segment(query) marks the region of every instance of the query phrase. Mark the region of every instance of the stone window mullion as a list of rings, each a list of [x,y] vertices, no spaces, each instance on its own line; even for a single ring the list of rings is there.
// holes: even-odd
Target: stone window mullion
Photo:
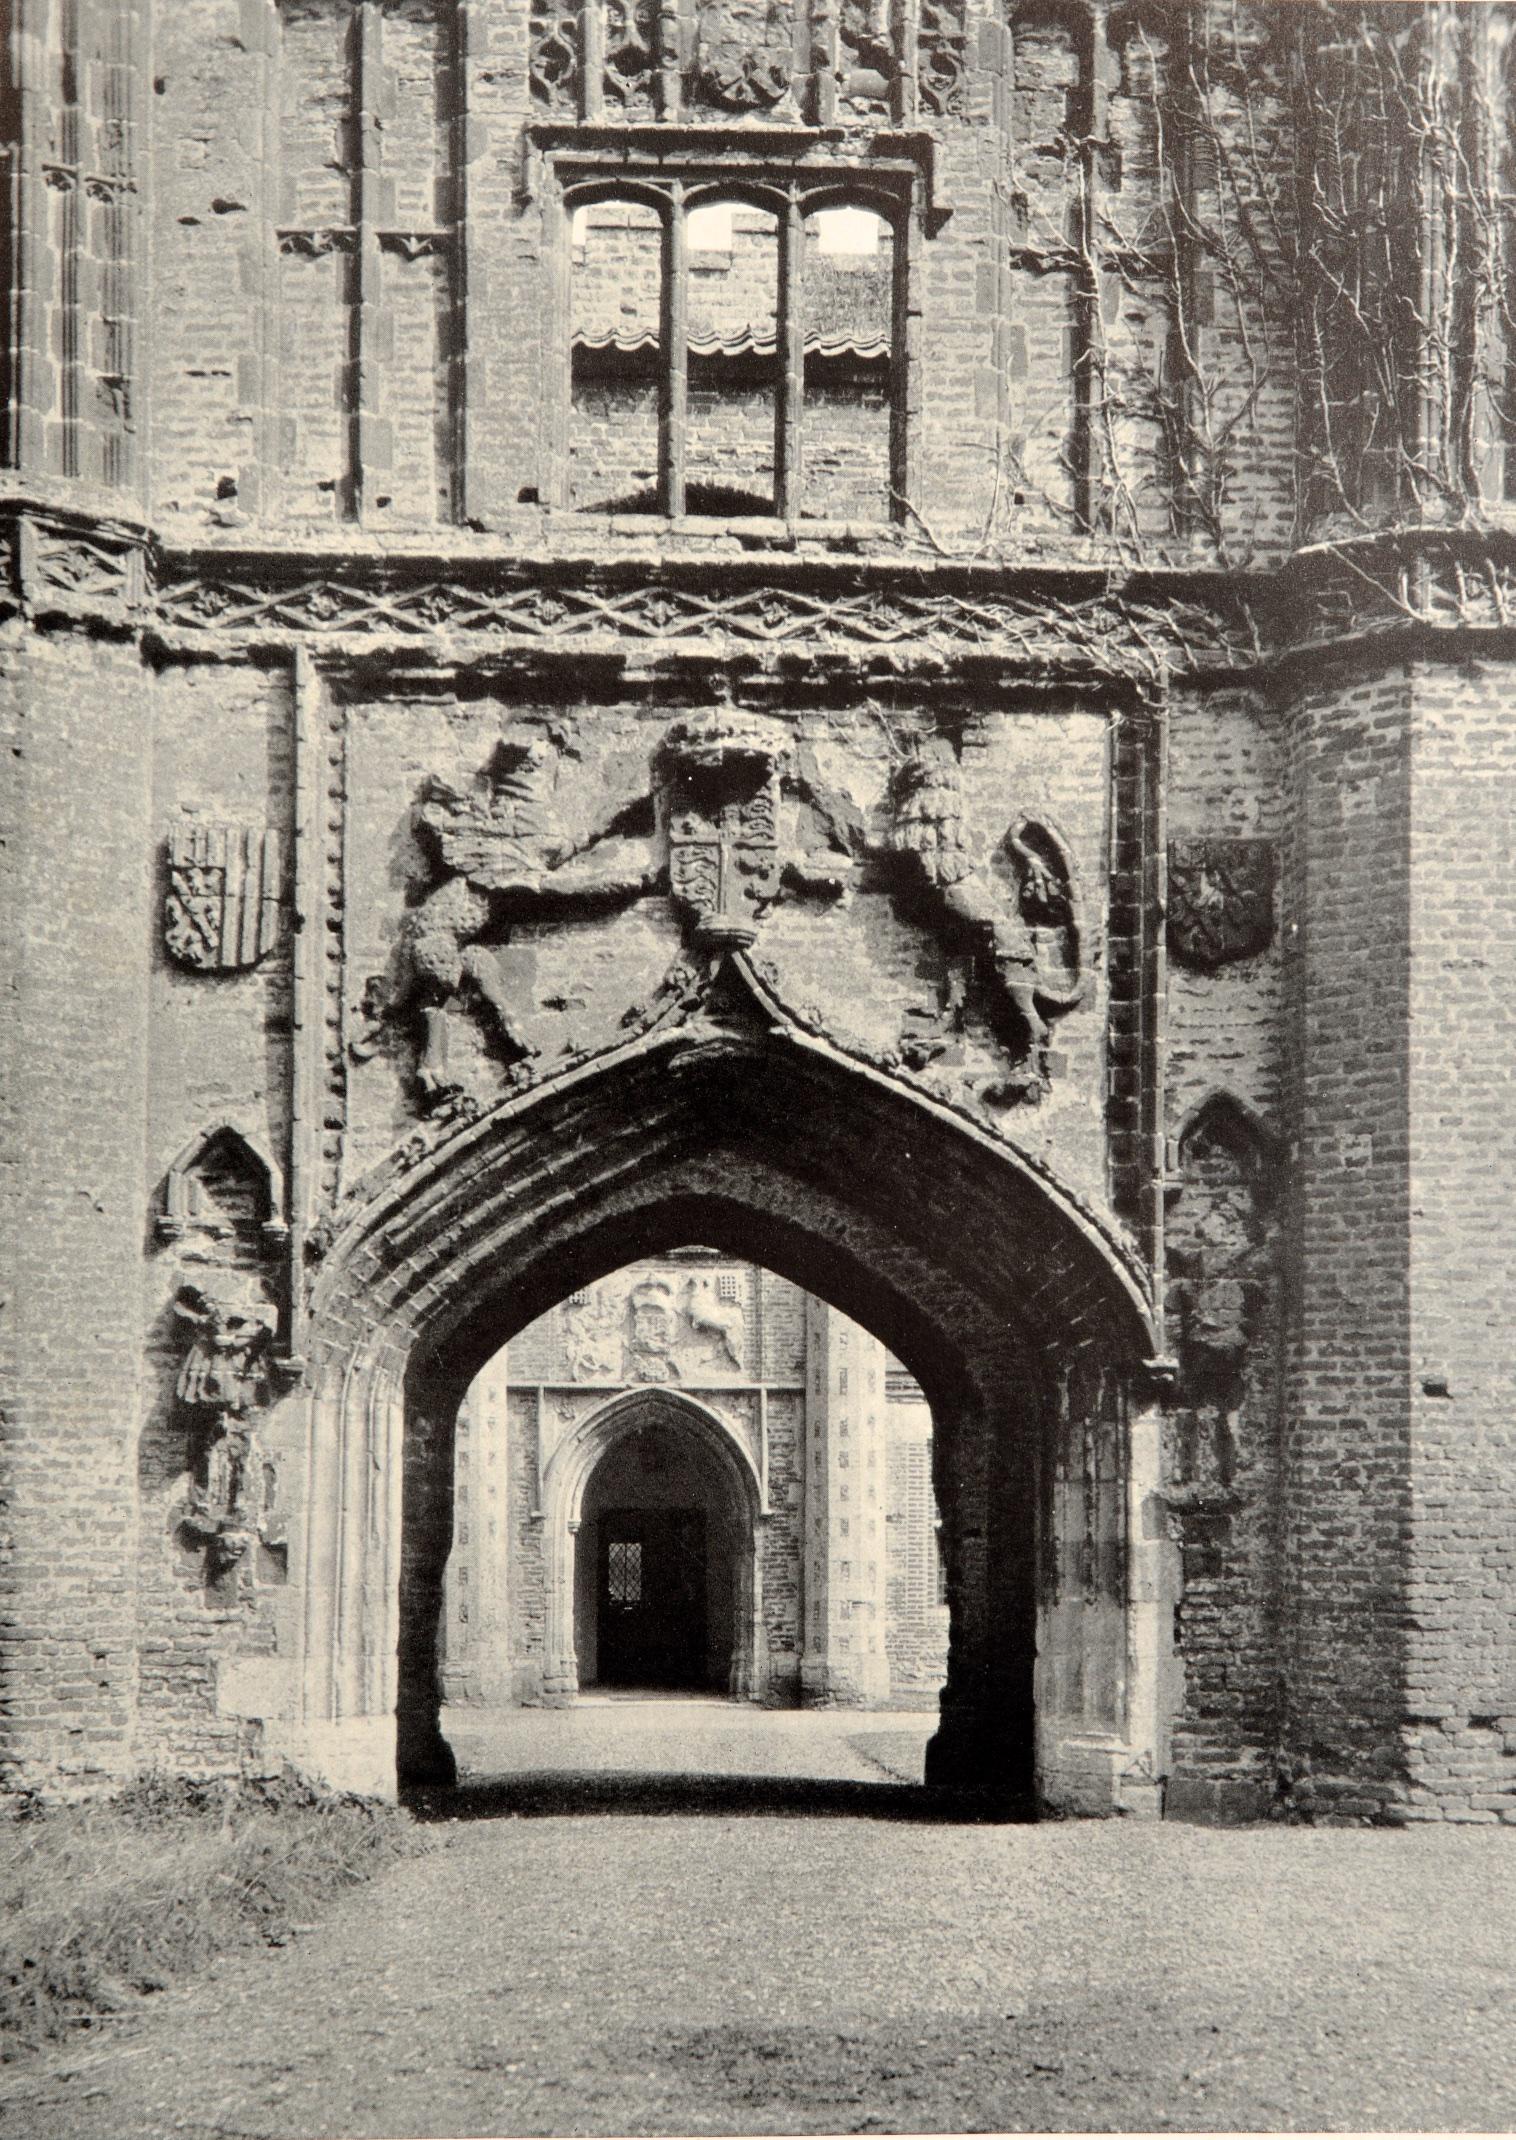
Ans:
[[[355,232],[349,332],[350,382],[349,419],[349,509],[353,518],[364,519],[375,474],[388,468],[391,457],[380,410],[382,365],[382,263],[380,228],[383,217],[383,102],[382,9],[378,0],[358,0],[353,26],[353,221]]]
[[[778,371],[775,402],[775,511],[782,520],[800,517],[803,493],[803,427],[805,340],[804,260],[805,256],[805,208],[796,184],[788,189],[779,235],[778,332]]]
[[[658,92],[660,116],[666,121],[678,120],[682,112],[684,58],[692,43],[688,0],[658,0]]]
[[[586,122],[602,119],[604,106],[605,34],[605,0],[580,0],[580,38],[581,60],[579,73],[580,115]]]
[[[915,125],[917,116],[920,30],[919,0],[890,0],[894,46],[899,65],[895,88],[896,120],[902,126]]]
[[[662,347],[660,433],[662,508],[669,517],[681,517],[685,511],[688,403],[688,250],[684,183],[676,179],[669,185],[669,206],[665,224],[661,308]]]

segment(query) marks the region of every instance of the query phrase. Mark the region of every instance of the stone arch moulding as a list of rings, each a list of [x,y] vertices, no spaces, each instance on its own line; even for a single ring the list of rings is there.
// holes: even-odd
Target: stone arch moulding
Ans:
[[[582,1420],[554,1450],[541,1472],[541,1513],[546,1604],[544,1693],[550,1702],[569,1700],[579,1691],[575,1628],[575,1559],[585,1491],[598,1463],[623,1439],[648,1423],[677,1420],[715,1459],[742,1522],[743,1546],[737,1557],[738,1588],[730,1691],[736,1697],[755,1700],[761,1696],[763,1520],[768,1514],[760,1476],[749,1451],[730,1427],[708,1406],[682,1392],[662,1387],[619,1394]]]
[[[729,1028],[705,1020],[644,1036],[510,1099],[377,1175],[339,1227],[312,1291],[309,1387],[280,1409],[292,1477],[303,1475],[303,1517],[293,1527],[285,1692],[257,1709],[272,1747],[341,1787],[388,1793],[446,1755],[437,1722],[436,1615],[450,1525],[452,1424],[468,1381],[503,1343],[570,1292],[639,1257],[698,1240],[779,1271],[879,1335],[920,1381],[933,1408],[953,1639],[929,1774],[943,1782],[1014,1776],[1024,1796],[1036,1770],[1061,1804],[1112,1810],[1130,1778],[1152,1795],[1164,1761],[1165,1577],[1157,1559],[1160,1431],[1150,1400],[1155,1318],[1135,1257],[1109,1228],[1025,1156],[941,1103],[777,1020]],[[1058,1390],[1097,1384],[1123,1392],[1119,1406],[1103,1401],[1104,1480],[1119,1485],[1118,1531],[1101,1555],[1099,1612],[1063,1598],[1055,1624],[1102,1649],[1098,1668],[1077,1659],[1050,1677],[1037,1661],[1038,1627],[1053,1625],[1058,1565],[1044,1530],[1055,1506],[1047,1448],[1091,1446],[1088,1423],[1059,1413]],[[1106,1688],[1065,1714],[1036,1707],[1039,1687]],[[1099,1375],[1070,1376],[1070,1362],[1100,1363]]]

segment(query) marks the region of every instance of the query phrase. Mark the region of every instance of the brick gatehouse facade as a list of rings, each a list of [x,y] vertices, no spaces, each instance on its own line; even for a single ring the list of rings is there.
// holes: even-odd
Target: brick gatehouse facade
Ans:
[[[843,1558],[838,1435],[807,1503],[767,1369],[723,1399],[659,1372],[673,1330],[721,1357],[719,1269],[760,1270],[815,1303],[817,1362],[855,1328],[929,1404],[949,1643],[933,1778],[1090,1812],[1516,1821],[1516,1432],[1509,1066],[1516,1049],[1516,246],[1516,41],[1504,6],[951,0],[12,0],[4,37],[0,699],[6,729],[0,1765],[13,1786],[84,1793],[156,1765],[210,1774],[283,1762],[364,1791],[440,1774],[459,1405],[481,1368],[550,1313],[591,1358],[596,1291],[615,1281],[619,1361],[582,1373],[742,1537],[715,1662],[749,1699],[840,1698],[840,1646],[806,1657],[805,1621]],[[573,1414],[511,1441],[538,1540],[499,1581],[558,1567],[558,1616],[502,1698],[573,1698],[571,1528],[624,1439]],[[825,1550],[750,1547],[800,1507]]]

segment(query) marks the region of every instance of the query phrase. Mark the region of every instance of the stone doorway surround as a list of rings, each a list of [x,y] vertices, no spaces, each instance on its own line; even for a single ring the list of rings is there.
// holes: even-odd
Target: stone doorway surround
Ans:
[[[760,1700],[764,1692],[762,1598],[762,1527],[766,1512],[761,1482],[749,1452],[727,1424],[698,1400],[677,1391],[641,1390],[617,1397],[587,1417],[553,1452],[543,1470],[541,1516],[546,1552],[544,1697],[550,1705],[572,1702],[580,1690],[580,1660],[576,1638],[577,1570],[586,1497],[598,1467],[619,1447],[637,1434],[688,1435],[723,1488],[735,1579],[728,1692],[736,1699]]]
[[[952,1621],[948,1672],[928,1776],[1024,1804],[1034,1791],[1064,1810],[1155,1810],[1165,1761],[1174,1570],[1161,1502],[1151,1306],[1129,1250],[1045,1171],[941,1105],[778,1018],[721,1010],[567,1071],[459,1126],[406,1169],[384,1171],[330,1248],[313,1295],[310,1388],[280,1408],[286,1446],[303,1439],[305,1497],[292,1529],[290,1661],[282,1690],[259,1706],[271,1745],[339,1786],[373,1792],[447,1776],[452,1762],[438,1724],[437,1620],[451,1522],[452,1428],[463,1392],[486,1358],[566,1293],[635,1258],[696,1241],[767,1264],[875,1333],[921,1382],[939,1429],[934,1457]],[[591,1458],[588,1444],[564,1460],[565,1510]],[[566,1680],[571,1646],[560,1631],[555,1648]]]

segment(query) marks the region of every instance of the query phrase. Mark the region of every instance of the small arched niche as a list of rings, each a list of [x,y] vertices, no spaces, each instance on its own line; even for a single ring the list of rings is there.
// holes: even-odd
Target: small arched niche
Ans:
[[[260,1139],[227,1120],[198,1133],[180,1152],[165,1177],[157,1229],[160,1239],[172,1243],[198,1234],[258,1254],[286,1238],[283,1174]]]

